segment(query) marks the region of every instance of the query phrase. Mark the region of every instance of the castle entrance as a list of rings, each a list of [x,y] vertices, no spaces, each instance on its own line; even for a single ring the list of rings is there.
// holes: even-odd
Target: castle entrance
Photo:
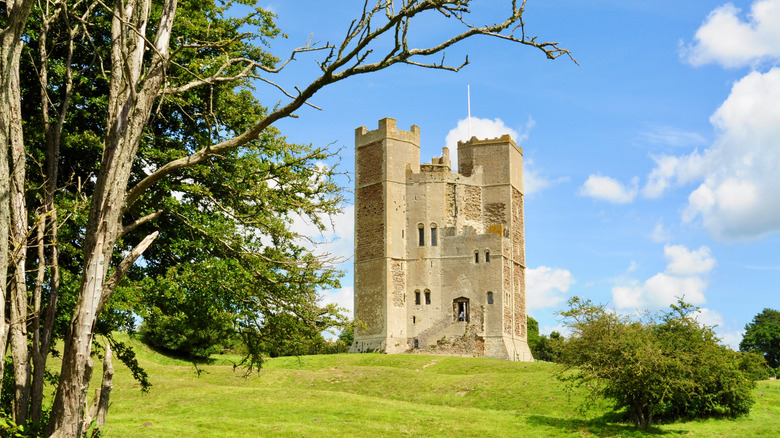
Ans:
[[[460,297],[453,301],[453,312],[456,322],[469,322],[470,319],[469,314],[469,299],[464,297]]]

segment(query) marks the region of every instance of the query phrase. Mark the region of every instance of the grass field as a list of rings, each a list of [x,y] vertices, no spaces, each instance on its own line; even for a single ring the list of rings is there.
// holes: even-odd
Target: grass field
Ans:
[[[191,364],[158,354],[131,340],[135,346],[141,363],[149,372],[153,385],[150,393],[144,395],[124,365],[117,364],[105,437],[363,437],[386,436],[439,437],[529,437],[610,436],[780,437],[780,381],[760,381],[756,394],[757,401],[750,416],[734,420],[723,419],[660,425],[647,434],[634,430],[633,426],[611,421],[606,404],[582,413],[575,408],[582,403],[583,393],[569,393],[554,377],[554,365],[546,363],[513,363],[489,359],[415,355],[382,355],[374,354],[315,356],[270,359],[259,373],[247,376],[240,370],[234,370],[229,357],[218,357],[213,364],[195,367]],[[93,385],[98,385],[99,369],[97,365]]]

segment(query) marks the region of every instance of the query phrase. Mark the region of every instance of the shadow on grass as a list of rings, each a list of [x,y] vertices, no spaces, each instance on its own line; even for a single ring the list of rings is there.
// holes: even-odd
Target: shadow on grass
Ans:
[[[136,339],[140,345],[159,355],[175,360],[188,363],[196,367],[204,365],[213,365],[217,360],[210,357],[208,358],[196,357],[180,353],[175,351],[145,343],[137,337]]]
[[[537,415],[530,415],[526,417],[528,422],[535,425],[557,428],[563,431],[574,432],[586,432],[595,436],[602,437],[635,437],[673,435],[687,434],[689,431],[681,430],[663,430],[657,427],[651,427],[647,432],[637,428],[632,424],[620,422],[620,416],[613,413],[608,413],[604,415],[590,420],[574,419],[567,419]]]

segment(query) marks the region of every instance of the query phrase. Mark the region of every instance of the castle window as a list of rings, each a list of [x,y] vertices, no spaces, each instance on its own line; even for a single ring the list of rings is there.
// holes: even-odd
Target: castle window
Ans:
[[[437,225],[435,224],[431,224],[431,246],[437,246]]]
[[[430,290],[426,289],[424,293],[425,297],[425,304],[427,305],[431,304],[431,294]]]
[[[479,252],[477,251],[475,251],[474,255],[474,259],[475,263],[479,263]]]
[[[413,316],[413,324],[417,323],[416,322],[416,316]]]
[[[485,252],[485,262],[488,263],[490,262],[490,252],[491,251],[487,250]]]
[[[458,322],[469,322],[469,299],[464,297],[454,299],[453,304],[453,309],[455,320]]]
[[[420,305],[421,303],[421,294],[419,290],[416,290],[415,293],[415,303],[416,305]]]
[[[494,303],[493,292],[488,292],[487,295],[487,302],[488,304],[492,304]]]
[[[419,348],[419,342],[417,338],[415,338],[414,341],[414,347],[415,349]]]
[[[419,223],[418,227],[419,241],[419,246],[425,246],[425,238],[424,225]]]

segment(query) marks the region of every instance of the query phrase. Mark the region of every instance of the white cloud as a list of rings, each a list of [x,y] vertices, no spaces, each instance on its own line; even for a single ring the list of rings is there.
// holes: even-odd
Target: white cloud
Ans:
[[[566,177],[562,177],[555,179],[549,178],[541,174],[534,166],[533,160],[524,160],[523,182],[524,196],[531,196],[547,188],[559,183],[565,182],[570,179]]]
[[[651,198],[659,197],[671,187],[694,183],[698,186],[689,194],[687,206],[682,210],[682,220],[686,223],[697,221],[712,235],[725,240],[754,239],[780,231],[780,171],[780,102],[780,67],[775,66],[767,71],[753,71],[734,83],[728,97],[709,119],[718,136],[712,145],[702,151],[696,150],[686,155],[653,157],[656,163],[643,190],[644,195]],[[761,0],[753,3],[749,14],[742,15],[739,9],[730,4],[714,9],[696,33],[695,42],[686,50],[685,57],[694,65],[715,62],[727,67],[753,65],[765,61],[780,62],[780,0]]]
[[[665,242],[671,240],[671,234],[664,226],[662,220],[659,220],[656,224],[651,234],[651,237],[654,242]]]
[[[683,245],[664,245],[664,256],[669,262],[666,269],[669,273],[677,275],[695,275],[708,273],[716,266],[717,262],[711,255],[709,247],[703,246],[696,250],[689,250]]]
[[[641,139],[648,143],[653,144],[667,146],[679,147],[701,145],[706,143],[706,139],[698,133],[686,131],[670,126],[656,126],[640,134]]]
[[[683,297],[685,301],[694,304],[703,304],[706,300],[703,293],[707,285],[705,281],[699,277],[677,277],[663,273],[659,273],[642,283],[629,286],[617,286],[612,289],[613,299],[617,307],[621,309],[660,309],[676,302],[678,298]]]
[[[471,117],[471,136],[480,139],[488,139],[497,138],[507,134],[519,145],[528,138],[530,131],[536,123],[529,115],[527,123],[521,133],[509,127],[500,119],[483,119],[475,117]],[[454,169],[457,169],[457,147],[458,141],[466,141],[470,139],[469,134],[469,119],[463,119],[458,121],[456,127],[449,131],[445,139],[445,146],[450,150],[450,158]]]
[[[664,256],[668,262],[665,272],[656,274],[643,282],[629,277],[621,277],[618,281],[622,283],[612,288],[613,299],[618,309],[644,309],[655,310],[665,307],[676,302],[678,298],[683,298],[686,302],[697,305],[707,302],[704,293],[707,287],[707,283],[703,276],[711,271],[716,266],[716,261],[710,254],[709,248],[703,246],[693,252],[682,245],[665,245],[664,250]]]
[[[780,230],[780,171],[780,109],[780,67],[776,67],[767,72],[752,72],[733,85],[730,95],[710,119],[719,134],[713,145],[701,152],[696,150],[687,155],[654,157],[656,165],[649,175],[643,193],[646,197],[657,198],[672,187],[698,182],[698,187],[689,194],[687,207],[683,210],[682,219],[687,223],[700,219],[703,226],[714,236],[728,240],[757,238]]]
[[[540,266],[540,267],[526,270],[526,278],[527,292],[526,297],[528,309],[537,309],[545,307],[554,307],[563,302],[565,298],[565,294],[575,282],[573,275],[567,270]]]
[[[349,286],[347,287],[343,287],[339,289],[335,289],[324,291],[321,297],[321,304],[334,304],[337,306],[346,310],[346,316],[350,319],[352,319],[354,315],[354,291],[353,287]]]
[[[625,185],[613,178],[600,175],[590,175],[583,185],[579,188],[579,194],[585,196],[614,203],[628,203],[633,201],[638,192],[638,178],[634,177],[629,185]]]
[[[753,3],[749,14],[743,18],[740,9],[729,3],[713,10],[696,33],[692,44],[682,49],[682,54],[694,67],[710,63],[717,63],[725,67],[744,67],[763,60],[780,58],[780,0],[760,0]]]
[[[711,118],[711,122],[721,133],[712,147],[700,154],[696,153],[679,158],[681,163],[694,161],[699,163],[698,172],[690,172],[694,176],[703,181],[689,196],[688,205],[683,214],[683,220],[689,222],[700,217],[704,227],[713,235],[727,239],[754,238],[780,231],[780,174],[780,116],[780,68],[774,68],[767,73],[752,72],[735,84],[728,98]]]
[[[723,344],[736,351],[739,349],[739,344],[744,336],[744,331],[733,327],[729,327],[722,314],[712,309],[706,308],[700,308],[693,316],[700,324],[714,328],[714,332]]]
[[[723,316],[718,312],[711,309],[705,308],[700,308],[693,316],[697,322],[703,325],[712,327],[717,326],[724,326],[724,321]]]
[[[715,331],[717,336],[721,339],[722,343],[730,348],[735,351],[739,351],[739,346],[744,336],[744,330],[729,330],[719,327],[715,329]]]

